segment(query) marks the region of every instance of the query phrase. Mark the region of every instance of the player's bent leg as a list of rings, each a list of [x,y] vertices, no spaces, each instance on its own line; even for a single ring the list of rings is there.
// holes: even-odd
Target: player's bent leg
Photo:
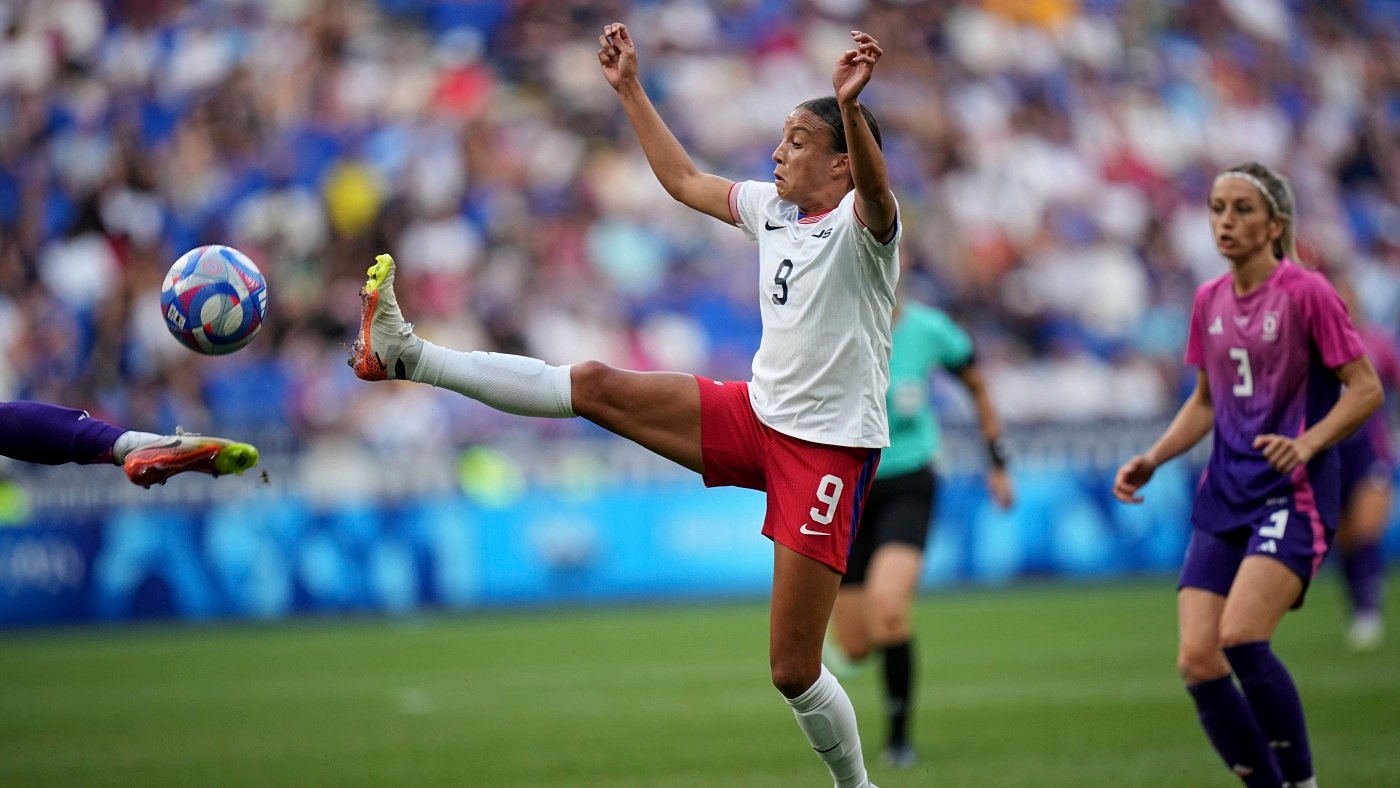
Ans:
[[[1381,612],[1384,595],[1384,560],[1382,543],[1393,502],[1393,485],[1387,480],[1372,479],[1358,484],[1350,500],[1338,534],[1338,547],[1352,615],[1347,632],[1347,645],[1354,651],[1363,652],[1377,649],[1384,640],[1384,627]]]
[[[837,679],[822,666],[820,658],[825,629],[833,608],[839,584],[839,575],[831,568],[775,542],[774,576],[770,625],[770,665],[774,684],[792,707],[797,722],[814,750],[827,766],[838,788],[863,788],[870,785],[864,763],[854,709],[849,698]]]
[[[865,623],[865,599],[863,586],[849,586],[843,585],[838,592],[827,637],[823,644],[822,662],[840,680],[848,679],[858,674],[871,649],[870,641]]]
[[[823,642],[822,663],[839,681],[847,681],[857,676],[864,669],[871,646],[865,627],[864,596],[862,587],[842,585],[838,593],[827,635]]]
[[[1265,555],[1250,555],[1243,560],[1221,613],[1220,636],[1222,647],[1227,648],[1244,643],[1270,639],[1283,617],[1299,598],[1304,589],[1302,579],[1291,569],[1281,562]]]
[[[1209,740],[1228,768],[1249,786],[1278,786],[1282,780],[1276,760],[1248,702],[1235,684],[1219,640],[1221,614],[1227,601],[1225,596],[1201,588],[1183,587],[1178,594],[1179,643],[1178,668],[1195,705],[1200,723]]]
[[[911,609],[923,563],[923,553],[912,546],[897,542],[890,542],[880,547],[873,557],[865,585],[866,599],[867,629],[875,646],[882,647],[907,641],[911,635],[910,620]]]
[[[1221,616],[1227,599],[1223,596],[1200,588],[1184,587],[1178,593],[1178,624],[1179,628],[1178,671],[1186,685],[1227,677],[1231,673],[1219,637]]]
[[[1271,650],[1270,639],[1284,616],[1305,591],[1303,581],[1293,569],[1269,556],[1251,554],[1242,562],[1222,613],[1221,640],[1227,657],[1254,714],[1276,756],[1283,778],[1291,783],[1300,783],[1314,778],[1314,772],[1301,697],[1287,669]]]
[[[617,369],[601,362],[589,361],[570,367],[573,409],[576,414],[659,455],[703,475],[701,431],[701,403],[697,380],[693,375],[670,372],[637,372]]]
[[[881,651],[887,725],[886,745],[880,756],[882,763],[895,768],[913,767],[919,759],[909,736],[909,722],[913,715],[913,702],[915,698],[915,655],[910,620],[911,608],[923,562],[923,554],[919,548],[900,542],[889,542],[877,549],[872,559],[866,583],[868,626],[872,640]]]
[[[836,571],[775,541],[774,546],[774,573],[770,619],[770,664],[774,684],[787,698],[793,698],[805,691],[817,679],[820,672],[821,645],[827,622],[834,607],[840,578]]]

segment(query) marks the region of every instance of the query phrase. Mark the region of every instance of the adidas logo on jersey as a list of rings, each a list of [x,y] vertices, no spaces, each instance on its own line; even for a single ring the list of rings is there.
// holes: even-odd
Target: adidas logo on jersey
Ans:
[[[1256,551],[1259,552],[1264,553],[1277,554],[1277,546],[1275,540],[1271,539],[1260,544]]]
[[[1220,317],[1216,316],[1213,322],[1208,329],[1208,333],[1212,335],[1218,335],[1223,334],[1223,325]]]

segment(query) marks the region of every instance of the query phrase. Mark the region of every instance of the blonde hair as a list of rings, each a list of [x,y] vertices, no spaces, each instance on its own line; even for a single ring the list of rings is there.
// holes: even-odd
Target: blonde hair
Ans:
[[[1296,209],[1293,191],[1288,178],[1257,162],[1251,161],[1227,168],[1217,176],[1216,182],[1230,178],[1237,178],[1249,182],[1259,190],[1273,217],[1282,220],[1285,226],[1282,234],[1273,242],[1273,252],[1276,259],[1288,258],[1300,263],[1296,243]]]

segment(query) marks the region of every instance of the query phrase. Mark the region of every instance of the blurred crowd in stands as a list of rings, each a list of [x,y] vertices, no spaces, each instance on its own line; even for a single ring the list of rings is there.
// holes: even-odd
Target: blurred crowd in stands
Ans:
[[[356,292],[376,252],[391,251],[400,263],[399,300],[423,336],[451,347],[526,353],[559,364],[593,358],[636,369],[675,369],[744,380],[759,336],[755,251],[739,232],[671,202],[656,183],[595,60],[602,23],[626,20],[639,44],[644,81],[661,112],[703,168],[736,179],[768,179],[784,115],[801,100],[831,93],[830,69],[855,27],[875,34],[886,53],[865,99],[882,122],[889,166],[906,225],[904,295],[943,307],[972,332],[1003,417],[1014,424],[1157,417],[1173,412],[1187,377],[1180,362],[1194,287],[1226,269],[1210,236],[1204,197],[1219,168],[1254,158],[1289,174],[1297,191],[1305,254],[1354,278],[1370,320],[1400,327],[1400,3],[1393,0],[712,0],[377,0],[6,0],[0,17],[0,396],[67,403],[134,427],[285,436],[290,442],[352,440],[386,448],[428,448],[506,438],[590,434],[587,423],[520,420],[425,386],[359,383],[343,362],[360,314]],[[269,321],[256,342],[230,357],[200,358],[167,335],[157,302],[164,271],[183,250],[208,242],[235,245],[259,263],[270,284]],[[946,387],[936,388],[954,422],[971,412]]]

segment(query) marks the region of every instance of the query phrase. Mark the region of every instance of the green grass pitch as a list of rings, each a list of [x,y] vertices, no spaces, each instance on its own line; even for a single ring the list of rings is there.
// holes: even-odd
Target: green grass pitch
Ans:
[[[771,787],[831,785],[768,679],[764,603],[450,615],[413,620],[309,620],[267,626],[171,625],[5,633],[0,641],[0,785],[318,785],[607,786],[614,788]],[[883,734],[876,675],[870,670],[846,683],[859,713],[874,780],[881,786],[1235,786],[1196,725],[1193,708],[1174,674],[1175,620],[1171,578],[1099,585],[1024,585],[998,591],[960,591],[923,596],[917,607],[921,699],[915,732],[923,763],[898,773],[872,765]],[[1330,576],[1317,584],[1304,611],[1290,614],[1275,642],[1303,692],[1323,786],[1400,786],[1400,642],[1361,657],[1343,651],[1340,588]]]

